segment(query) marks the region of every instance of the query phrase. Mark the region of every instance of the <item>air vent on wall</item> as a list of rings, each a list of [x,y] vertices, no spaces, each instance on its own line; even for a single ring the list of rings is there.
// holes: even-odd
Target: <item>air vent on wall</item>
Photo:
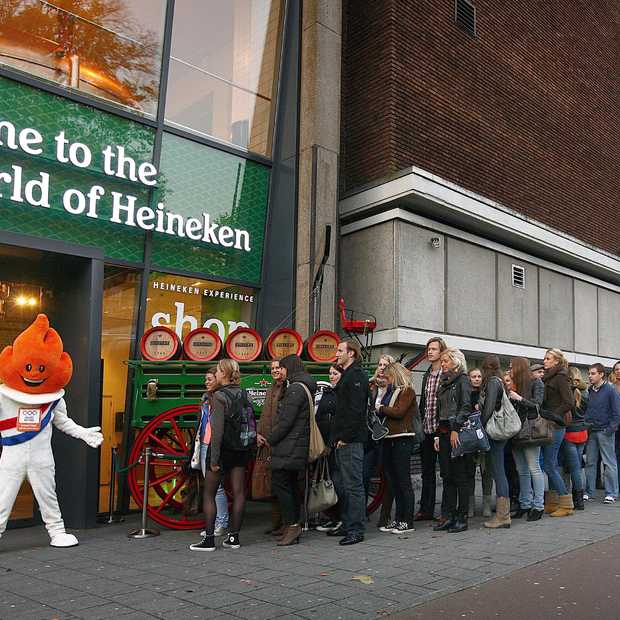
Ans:
[[[526,272],[524,267],[520,265],[512,264],[512,286],[522,289],[526,289]]]
[[[457,25],[473,36],[476,36],[476,10],[474,5],[466,0],[455,0],[455,20]]]

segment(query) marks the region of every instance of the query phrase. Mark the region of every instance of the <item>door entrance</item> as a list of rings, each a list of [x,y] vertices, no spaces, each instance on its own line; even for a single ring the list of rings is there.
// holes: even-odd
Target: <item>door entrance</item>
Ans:
[[[63,340],[64,348],[72,357],[74,372],[65,397],[69,415],[78,423],[85,426],[99,425],[100,409],[100,385],[99,372],[100,326],[103,265],[100,260],[8,245],[0,245],[0,349],[12,343],[15,337],[32,322],[40,311],[48,315],[51,326],[59,332]],[[58,497],[67,527],[85,527],[95,523],[97,500],[98,453],[79,441],[54,431],[53,446],[56,464]],[[28,525],[38,521],[38,515],[32,494],[26,482],[22,488],[11,517],[11,525]]]

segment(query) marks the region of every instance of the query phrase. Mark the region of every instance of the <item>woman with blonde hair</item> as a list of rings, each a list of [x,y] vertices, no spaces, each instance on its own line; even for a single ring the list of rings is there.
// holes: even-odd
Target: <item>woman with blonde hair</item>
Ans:
[[[474,484],[474,464],[472,454],[452,458],[452,450],[459,445],[458,432],[472,413],[471,402],[471,385],[467,372],[467,365],[463,353],[455,348],[448,348],[442,352],[440,357],[442,373],[437,394],[437,405],[439,426],[435,441],[435,449],[439,454],[441,476],[443,480],[443,487],[440,523],[434,527],[434,531],[446,531],[456,533],[467,530],[468,524],[469,500]]]
[[[381,404],[389,404],[392,389],[385,377],[385,370],[387,366],[395,362],[395,358],[388,354],[381,354],[373,376],[369,382],[369,400],[368,407],[370,413],[376,412]],[[364,485],[367,498],[369,494],[371,477],[375,474],[382,471],[383,465],[383,442],[370,439],[365,443],[364,454]],[[384,489],[381,510],[377,526],[382,532],[393,523],[392,517],[393,493],[388,478],[384,476]]]
[[[572,495],[568,493],[558,465],[558,454],[564,438],[567,424],[571,424],[572,418],[571,414],[574,403],[574,396],[570,385],[568,373],[568,362],[561,350],[553,348],[546,351],[543,363],[545,371],[543,379],[545,389],[541,415],[549,421],[553,431],[553,442],[543,446],[544,469],[548,477],[550,489],[546,495],[544,511],[554,517],[562,517],[571,515],[575,512]]]
[[[575,404],[572,410],[572,421],[567,427],[560,454],[565,468],[569,471],[572,485],[572,493],[574,508],[578,510],[584,510],[584,479],[582,469],[582,457],[588,437],[588,431],[585,422],[585,413],[588,401],[587,385],[584,381],[580,370],[575,367],[569,367],[568,371],[571,388],[573,392]]]
[[[247,393],[240,388],[240,371],[238,362],[230,359],[223,359],[218,362],[215,371],[217,385],[212,392],[211,427],[211,438],[206,459],[206,468],[203,499],[206,522],[205,534],[201,542],[190,546],[191,551],[215,551],[214,530],[217,511],[215,497],[223,478],[228,478],[232,489],[233,499],[229,522],[230,530],[222,544],[229,549],[238,549],[240,545],[239,536],[245,505],[245,473],[249,458],[249,449],[240,449],[230,443],[231,439],[227,434],[228,421],[240,407],[248,402]]]
[[[419,415],[416,396],[413,386],[411,374],[401,363],[393,362],[385,367],[385,379],[392,389],[388,404],[378,404],[377,413],[384,416],[389,433],[383,440],[383,458],[384,472],[394,496],[396,505],[395,520],[390,524],[380,528],[381,531],[401,534],[414,531],[414,512],[415,500],[410,470],[410,463],[413,452],[415,435],[412,418]]]

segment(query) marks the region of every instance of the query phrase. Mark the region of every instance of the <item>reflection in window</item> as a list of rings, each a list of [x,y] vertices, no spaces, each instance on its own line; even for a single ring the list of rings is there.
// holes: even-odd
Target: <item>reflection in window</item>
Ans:
[[[65,86],[130,107],[153,117],[157,107],[163,26],[166,0],[3,0],[0,4],[0,62],[7,65]]]
[[[185,0],[175,5],[171,58],[165,117],[170,123],[264,155],[270,155],[271,151],[274,104],[280,49],[282,10],[282,0]]]
[[[106,265],[104,273],[104,283],[101,346],[101,356],[103,367],[101,426],[104,440],[100,453],[100,477],[99,508],[102,512],[108,508],[110,485],[110,471],[111,449],[121,447],[124,421],[128,371],[126,360],[130,358],[131,344],[135,339],[138,304],[141,276],[137,271]]]
[[[163,325],[175,331],[182,340],[191,330],[204,326],[218,333],[222,341],[237,327],[250,326],[253,319],[256,302],[256,293],[254,289],[237,285],[179,276],[156,272],[151,272],[149,276],[145,323],[145,330],[154,326]]]

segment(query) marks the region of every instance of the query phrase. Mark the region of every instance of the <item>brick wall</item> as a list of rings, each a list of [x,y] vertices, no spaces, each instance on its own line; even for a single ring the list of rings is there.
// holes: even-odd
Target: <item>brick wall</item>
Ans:
[[[473,38],[454,23],[454,0],[347,0],[344,10],[341,189],[343,193],[412,165],[418,166],[612,253],[620,255],[620,131],[620,61],[620,4],[611,0],[517,0],[513,2],[477,1],[477,38]]]

